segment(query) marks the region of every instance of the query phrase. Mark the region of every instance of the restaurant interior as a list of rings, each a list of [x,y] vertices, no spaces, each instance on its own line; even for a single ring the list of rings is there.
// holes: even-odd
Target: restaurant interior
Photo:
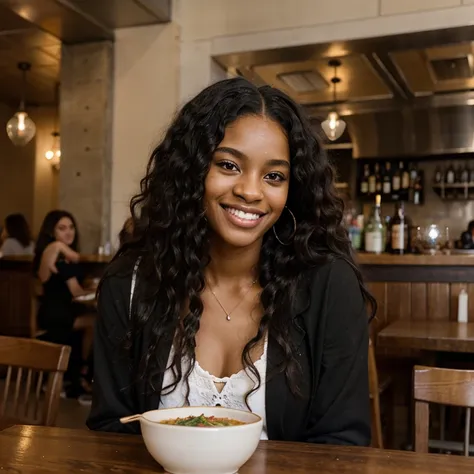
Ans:
[[[471,410],[474,406],[474,21],[474,0],[333,0],[329,6],[320,2],[273,0],[246,1],[192,0],[0,0],[0,371],[0,467],[22,472],[57,472],[81,465],[84,472],[100,472],[101,465],[130,472],[160,472],[138,439],[107,438],[107,447],[86,449],[87,443],[102,444],[101,438],[88,438],[86,419],[90,410],[92,375],[81,371],[80,387],[74,377],[96,313],[95,290],[105,269],[129,231],[129,199],[139,188],[148,157],[180,105],[210,83],[239,75],[258,85],[271,85],[284,91],[304,108],[336,171],[336,187],[345,204],[344,223],[367,287],[377,302],[377,312],[371,323],[368,365],[373,447],[361,451],[303,448],[261,442],[256,453],[239,472],[315,472],[336,472],[335,460],[366,473],[417,472],[474,472],[474,446]],[[71,244],[84,276],[81,293],[73,296],[89,324],[66,335],[43,323],[48,290],[39,280],[35,256],[52,210],[67,210],[54,222],[72,222],[80,236],[80,249]],[[61,433],[75,446],[75,454],[54,467],[52,457],[41,471],[31,470],[45,450],[59,450]],[[406,457],[411,450],[426,457]]]

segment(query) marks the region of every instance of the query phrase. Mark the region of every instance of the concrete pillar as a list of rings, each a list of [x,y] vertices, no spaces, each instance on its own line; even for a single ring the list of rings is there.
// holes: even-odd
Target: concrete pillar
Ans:
[[[113,143],[113,171],[111,197],[112,204],[111,221],[111,243],[117,245],[117,235],[129,213],[130,198],[139,191],[139,181],[145,174],[146,165],[153,149],[160,140],[171,121],[178,106],[179,98],[180,43],[178,26],[173,23],[155,25],[122,29],[116,30],[115,53]]]
[[[109,239],[110,217],[111,162],[111,146],[113,86],[113,45],[110,41],[72,45],[62,45],[60,106],[61,160],[59,195],[59,207],[72,213],[76,219],[81,239],[81,253],[95,253],[100,245]]]

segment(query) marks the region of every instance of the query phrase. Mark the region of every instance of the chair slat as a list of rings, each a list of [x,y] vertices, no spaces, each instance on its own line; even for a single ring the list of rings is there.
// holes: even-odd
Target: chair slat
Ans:
[[[12,368],[11,366],[8,366],[7,371],[7,375],[6,377],[4,390],[2,402],[0,415],[3,416],[5,415],[6,406],[8,402],[8,397],[11,380]]]
[[[60,395],[64,373],[67,369],[71,347],[47,343],[31,339],[0,336],[0,366],[7,366],[7,374],[3,395],[0,399],[0,416],[8,416],[23,422],[50,426],[54,424],[59,408]],[[13,369],[17,370],[14,390],[10,388],[13,378]],[[45,395],[42,390],[45,379],[49,382]]]
[[[462,407],[466,408],[464,443],[464,455],[469,456],[470,431],[471,417],[471,410],[474,406],[474,370],[460,370],[429,367],[415,366],[414,371],[415,428],[415,451],[420,452],[427,452],[429,441],[429,403]],[[441,414],[444,416],[444,409]]]
[[[31,393],[31,385],[33,373],[32,369],[28,369],[26,383],[24,393],[24,402],[23,400],[24,408],[23,415],[26,419],[28,416],[30,403]]]
[[[465,421],[465,429],[464,450],[464,456],[468,457],[469,455],[470,436],[471,420],[471,408],[467,406],[466,410]]]

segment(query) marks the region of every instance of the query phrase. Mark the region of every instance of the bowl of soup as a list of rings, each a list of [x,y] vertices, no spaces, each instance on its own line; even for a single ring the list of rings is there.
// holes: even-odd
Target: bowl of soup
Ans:
[[[145,445],[152,456],[169,474],[234,474],[252,455],[256,449],[262,432],[263,422],[259,416],[251,412],[219,407],[182,407],[176,408],[155,410],[144,413],[140,419],[141,430]]]

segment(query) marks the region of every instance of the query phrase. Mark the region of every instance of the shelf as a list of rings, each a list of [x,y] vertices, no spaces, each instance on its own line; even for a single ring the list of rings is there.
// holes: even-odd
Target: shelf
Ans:
[[[408,196],[401,194],[398,193],[386,194],[381,193],[381,199],[382,203],[386,203],[388,202],[392,203],[399,202],[410,202],[408,198]],[[361,200],[366,202],[373,201],[375,198],[376,194],[370,195],[366,195],[358,194],[357,198]]]
[[[467,183],[445,184],[443,183],[431,186],[434,191],[442,200],[451,201],[459,201],[474,200],[474,183]]]

